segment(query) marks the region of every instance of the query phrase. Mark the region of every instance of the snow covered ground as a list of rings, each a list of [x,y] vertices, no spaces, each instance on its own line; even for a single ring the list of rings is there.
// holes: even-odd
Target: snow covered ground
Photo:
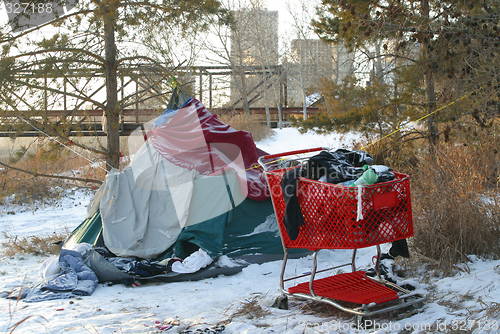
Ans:
[[[178,333],[211,328],[212,332],[224,328],[223,333],[409,333],[498,333],[500,316],[500,261],[471,258],[472,262],[455,276],[447,278],[431,278],[424,283],[418,280],[425,274],[404,279],[399,277],[399,282],[416,284],[418,290],[429,295],[422,309],[415,311],[375,317],[373,330],[354,329],[352,317],[322,305],[291,299],[289,311],[271,307],[279,292],[278,285],[281,261],[249,266],[235,276],[223,276],[199,281],[163,284],[147,284],[134,287],[100,284],[91,296],[33,303],[0,298],[0,331],[7,333],[19,322],[23,321],[12,333]],[[74,228],[83,220],[90,195],[78,191],[55,207],[42,208],[34,212],[21,212],[13,208],[0,207],[0,231],[20,237],[39,236]],[[48,257],[17,255],[0,259],[0,292],[41,283],[37,268]],[[301,135],[294,129],[276,130],[276,136],[257,145],[270,153],[320,146],[349,148],[353,138],[341,138],[335,135],[323,136],[309,134]],[[323,265],[349,262],[351,253],[347,251],[325,251],[319,253],[319,262]],[[310,272],[312,261],[311,256],[290,261],[288,265],[291,272],[300,273]],[[369,268],[374,249],[365,249],[359,252],[357,263],[361,267]]]

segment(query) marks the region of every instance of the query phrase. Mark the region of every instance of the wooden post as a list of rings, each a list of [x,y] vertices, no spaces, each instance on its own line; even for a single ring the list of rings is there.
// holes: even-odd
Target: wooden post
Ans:
[[[212,74],[209,74],[209,107],[211,110],[212,106]]]
[[[136,98],[135,109],[138,110],[139,108],[139,98],[138,94],[139,90],[139,84],[137,78],[134,80],[136,84],[136,89],[135,94]]]
[[[203,102],[203,98],[202,93],[203,93],[202,88],[202,68],[199,68],[199,101],[202,102]]]

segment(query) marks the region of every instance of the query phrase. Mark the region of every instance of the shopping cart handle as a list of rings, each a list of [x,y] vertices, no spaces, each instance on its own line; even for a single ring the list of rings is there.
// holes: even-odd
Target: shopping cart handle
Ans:
[[[261,159],[264,160],[276,158],[284,156],[288,156],[293,155],[306,153],[319,151],[324,150],[329,150],[328,148],[318,147],[316,148],[308,149],[298,150],[280,153],[270,155],[262,156]]]

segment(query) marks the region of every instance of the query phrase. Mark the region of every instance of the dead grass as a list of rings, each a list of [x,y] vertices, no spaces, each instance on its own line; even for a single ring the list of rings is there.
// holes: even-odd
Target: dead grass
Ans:
[[[260,123],[258,115],[253,115],[247,116],[243,114],[238,114],[232,115],[227,114],[219,116],[220,120],[225,123],[237,130],[241,130],[246,131],[251,133],[254,141],[259,141],[266,138],[270,137],[272,134],[272,130],[265,125]]]
[[[97,184],[91,184],[79,182],[74,182],[61,179],[36,176],[37,174],[54,175],[61,175],[71,177],[102,180],[104,177],[104,173],[101,169],[90,166],[86,160],[77,156],[70,152],[65,152],[59,155],[46,156],[42,153],[25,157],[16,161],[4,162],[9,165],[33,173],[32,175],[5,167],[0,168],[0,205],[5,204],[11,204],[25,206],[33,206],[54,205],[65,195],[67,190],[76,186],[87,188],[100,186]]]
[[[56,255],[59,253],[59,249],[55,242],[65,240],[69,234],[69,230],[64,233],[55,233],[51,235],[38,237],[36,236],[25,238],[19,238],[16,236],[9,236],[4,231],[5,240],[1,242],[0,255],[10,257],[19,254],[44,255]]]
[[[487,319],[499,319],[500,317],[500,303],[496,302],[491,302],[486,305],[485,306],[486,313],[484,318]]]
[[[419,271],[418,275],[428,277],[444,274],[451,275],[459,270],[464,270],[464,265],[469,261],[468,256],[475,255],[485,258],[497,258],[500,254],[500,198],[499,193],[500,177],[500,142],[496,137],[499,129],[494,128],[470,130],[465,128],[457,132],[449,143],[441,141],[436,148],[434,157],[429,153],[427,141],[417,140],[402,145],[395,140],[384,140],[370,147],[370,152],[375,158],[375,163],[389,166],[395,170],[410,175],[415,236],[410,242],[411,252],[414,261],[402,261],[407,272],[412,270]]]
[[[324,318],[330,318],[341,319],[345,321],[352,320],[352,315],[333,306],[325,303],[307,300],[297,300],[297,302],[293,301],[293,299],[289,299],[289,304],[299,303],[300,307],[301,313],[307,315],[312,315]],[[356,304],[351,304],[345,303],[345,307],[349,307],[360,306]]]
[[[268,310],[264,309],[259,303],[260,296],[254,296],[250,299],[244,301],[246,302],[242,302],[235,312],[231,314],[229,318],[229,322],[235,318],[244,317],[248,319],[255,319],[262,318],[272,313]]]
[[[467,263],[469,254],[483,257],[500,256],[500,209],[497,185],[495,181],[498,176],[497,159],[495,147],[488,147],[487,142],[472,146],[454,145],[443,145],[437,151],[435,160],[427,156],[420,158],[418,165],[412,175],[412,189],[415,235],[413,239],[413,248],[435,265],[446,274],[452,274],[458,263]]]

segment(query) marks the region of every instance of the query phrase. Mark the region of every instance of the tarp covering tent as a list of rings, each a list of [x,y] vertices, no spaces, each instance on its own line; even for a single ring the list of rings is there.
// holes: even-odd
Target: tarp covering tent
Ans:
[[[139,129],[132,139],[140,139],[140,146],[129,165],[121,171],[111,170],[88,208],[88,217],[70,236],[65,242],[64,248],[70,248],[76,244],[85,242],[98,246],[105,246],[114,254],[121,257],[132,257],[144,259],[161,259],[174,256],[184,258],[199,249],[203,250],[213,259],[226,255],[230,258],[247,260],[234,263],[224,270],[216,261],[199,277],[213,276],[222,273],[234,273],[250,262],[262,262],[271,258],[280,258],[283,251],[277,226],[262,170],[257,167],[257,158],[265,153],[257,148],[250,133],[236,130],[223,123],[197,100],[191,97],[180,109],[169,109],[151,124],[150,128]],[[92,266],[101,280],[119,280],[127,277],[113,270],[96,255]],[[156,275],[163,280],[178,280],[179,274]],[[189,279],[195,278],[197,273],[185,276]],[[129,142],[129,146],[139,145]]]

